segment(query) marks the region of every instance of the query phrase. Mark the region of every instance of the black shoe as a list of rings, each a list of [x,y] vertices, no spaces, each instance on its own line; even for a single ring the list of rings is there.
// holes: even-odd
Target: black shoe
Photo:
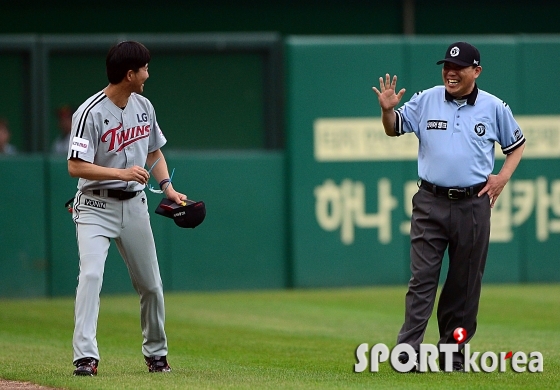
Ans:
[[[462,352],[454,352],[453,355],[453,359],[451,368],[451,372],[465,372],[464,367],[464,356]],[[444,355],[440,355],[440,370],[445,372],[445,357]]]
[[[75,364],[76,368],[73,373],[74,376],[93,376],[97,375],[98,360],[88,357],[87,358],[83,358],[76,361]]]
[[[453,362],[452,368],[453,370],[453,372],[465,372],[464,368],[464,364],[460,362]]]
[[[451,372],[465,372],[464,367],[464,363],[463,363],[459,361],[453,361],[452,364],[452,368]],[[440,371],[445,371],[445,365],[444,364],[440,365]]]
[[[145,362],[149,369],[149,372],[171,372],[171,368],[168,363],[166,357],[167,356],[158,356],[146,357],[145,355]]]
[[[405,352],[401,352],[398,357],[398,361],[402,364],[404,364],[408,363],[409,359],[409,355]],[[406,372],[412,373],[413,372],[417,372],[418,366],[417,362],[414,367],[410,370]]]

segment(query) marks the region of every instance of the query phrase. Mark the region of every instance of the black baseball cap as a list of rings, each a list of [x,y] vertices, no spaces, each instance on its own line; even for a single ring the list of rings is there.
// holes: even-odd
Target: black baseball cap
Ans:
[[[477,48],[470,44],[466,42],[455,42],[449,46],[446,52],[445,59],[438,61],[437,64],[441,64],[445,62],[450,62],[462,66],[480,66],[480,54]]]

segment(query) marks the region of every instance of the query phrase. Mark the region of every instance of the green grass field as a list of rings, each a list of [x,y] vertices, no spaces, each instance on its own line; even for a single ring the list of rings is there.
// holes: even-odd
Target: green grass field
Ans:
[[[149,374],[143,362],[139,321],[139,304],[136,296],[103,296],[98,327],[98,342],[102,359],[97,377],[72,377],[73,299],[0,300],[0,378],[32,382],[47,386],[70,389],[336,389],[371,388],[444,389],[531,389],[560,388],[560,284],[544,285],[483,285],[478,332],[470,344],[471,350],[483,352],[540,351],[544,357],[544,373],[514,373],[510,368],[504,373],[437,373],[401,374],[392,370],[388,363],[382,363],[380,373],[353,373],[355,348],[362,343],[384,343],[392,348],[403,319],[405,286],[372,288],[166,294],[167,321],[166,326],[170,351],[169,360],[174,372],[167,374]],[[424,343],[437,344],[437,325],[432,317]]]

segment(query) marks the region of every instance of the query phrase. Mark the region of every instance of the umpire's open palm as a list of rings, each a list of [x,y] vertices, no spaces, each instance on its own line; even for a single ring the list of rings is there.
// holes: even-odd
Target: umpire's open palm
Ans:
[[[379,79],[380,87],[379,91],[376,87],[371,87],[377,95],[380,105],[383,110],[391,110],[398,105],[402,97],[406,91],[405,89],[401,89],[398,93],[395,93],[396,89],[397,81],[397,77],[395,74],[392,79],[389,74],[385,74],[385,81],[382,76]]]

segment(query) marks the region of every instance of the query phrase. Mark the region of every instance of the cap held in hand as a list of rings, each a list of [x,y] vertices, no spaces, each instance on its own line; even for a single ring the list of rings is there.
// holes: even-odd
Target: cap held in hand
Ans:
[[[204,221],[206,214],[205,204],[201,201],[186,200],[183,205],[178,204],[166,198],[163,198],[156,209],[154,213],[173,219],[176,225],[182,228],[194,228],[199,225]]]

